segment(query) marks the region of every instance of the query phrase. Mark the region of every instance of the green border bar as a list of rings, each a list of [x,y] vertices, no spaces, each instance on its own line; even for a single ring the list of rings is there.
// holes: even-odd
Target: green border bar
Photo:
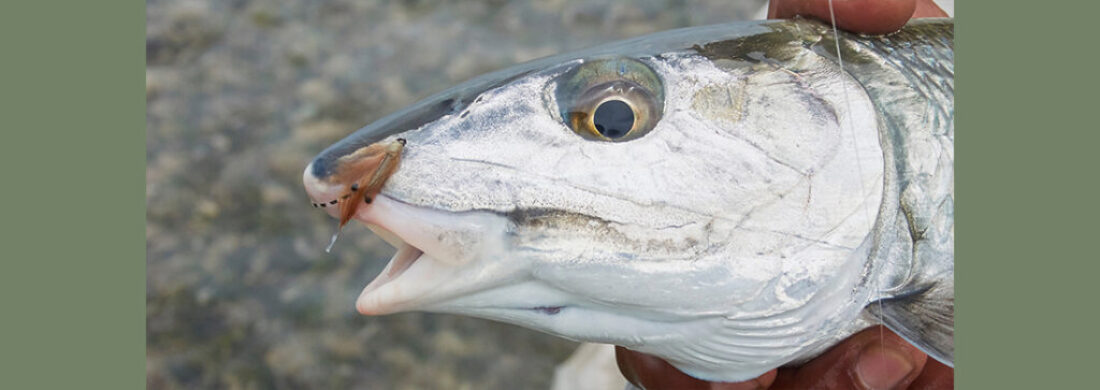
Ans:
[[[144,331],[144,124],[143,71],[144,3],[135,1],[103,2],[0,2],[0,143],[0,214],[3,225],[0,264],[0,388],[142,388]],[[957,4],[957,236],[957,388],[1072,388],[1073,383],[1092,384],[1098,347],[1094,309],[1100,269],[1096,247],[1098,155],[1096,64],[1095,10],[1070,10],[1034,2],[963,2]]]
[[[144,302],[144,91],[144,3],[136,1],[8,2],[0,3],[0,155],[0,179],[3,183],[0,217],[3,223],[0,287],[0,389],[130,389],[143,388]]]
[[[1100,157],[1098,84],[1095,3],[1045,2],[1001,2],[957,1],[956,46],[956,196],[956,372],[958,389],[1043,389],[1096,388],[1097,357],[1100,350],[1096,317],[1100,280],[1100,221],[1097,203]]]

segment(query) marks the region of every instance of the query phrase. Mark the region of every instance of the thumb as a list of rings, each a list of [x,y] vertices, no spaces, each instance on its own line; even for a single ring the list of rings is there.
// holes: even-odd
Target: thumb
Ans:
[[[876,34],[888,33],[898,30],[913,16],[917,1],[913,0],[833,0],[833,14],[835,14],[837,26],[848,31]],[[798,15],[809,17],[828,22],[831,18],[829,0],[772,0],[769,4],[769,18],[789,18]]]
[[[904,389],[918,377],[927,360],[927,356],[892,332],[882,327],[873,327],[860,332],[794,371],[781,371],[772,388],[777,389],[811,389],[815,388],[868,390],[873,389]]]

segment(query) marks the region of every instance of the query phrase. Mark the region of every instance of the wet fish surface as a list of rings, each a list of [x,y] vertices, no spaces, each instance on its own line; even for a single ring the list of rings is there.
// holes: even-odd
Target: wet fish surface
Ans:
[[[320,153],[306,168],[302,179],[313,202],[338,218],[360,220],[398,250],[384,271],[364,289],[356,304],[360,313],[376,315],[415,310],[467,315],[513,323],[579,341],[615,344],[661,357],[686,373],[702,379],[728,381],[748,380],[776,367],[809,359],[860,329],[881,322],[939,360],[952,365],[954,296],[953,149],[953,19],[915,20],[894,35],[871,37],[842,33],[838,43],[831,28],[815,21],[797,19],[729,24],[673,30],[523,64],[476,78],[368,125]],[[367,181],[386,184],[374,197],[353,196],[366,179],[345,174],[367,150],[401,139],[400,166],[387,165],[386,176]],[[331,202],[363,202],[356,207]]]

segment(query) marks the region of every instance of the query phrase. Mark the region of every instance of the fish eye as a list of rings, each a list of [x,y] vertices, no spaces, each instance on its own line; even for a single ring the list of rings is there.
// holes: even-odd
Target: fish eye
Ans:
[[[630,58],[611,58],[586,62],[558,77],[555,95],[563,122],[578,135],[591,140],[614,142],[622,142],[638,138],[649,132],[660,118],[663,107],[663,87],[657,74],[647,65],[638,60]]]

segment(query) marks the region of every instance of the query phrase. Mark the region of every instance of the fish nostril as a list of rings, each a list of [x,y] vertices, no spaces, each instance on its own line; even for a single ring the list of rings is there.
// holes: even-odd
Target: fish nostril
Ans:
[[[330,165],[327,158],[326,160],[323,156],[317,156],[310,164],[310,173],[317,179],[323,179],[327,177],[331,174],[330,169]]]

